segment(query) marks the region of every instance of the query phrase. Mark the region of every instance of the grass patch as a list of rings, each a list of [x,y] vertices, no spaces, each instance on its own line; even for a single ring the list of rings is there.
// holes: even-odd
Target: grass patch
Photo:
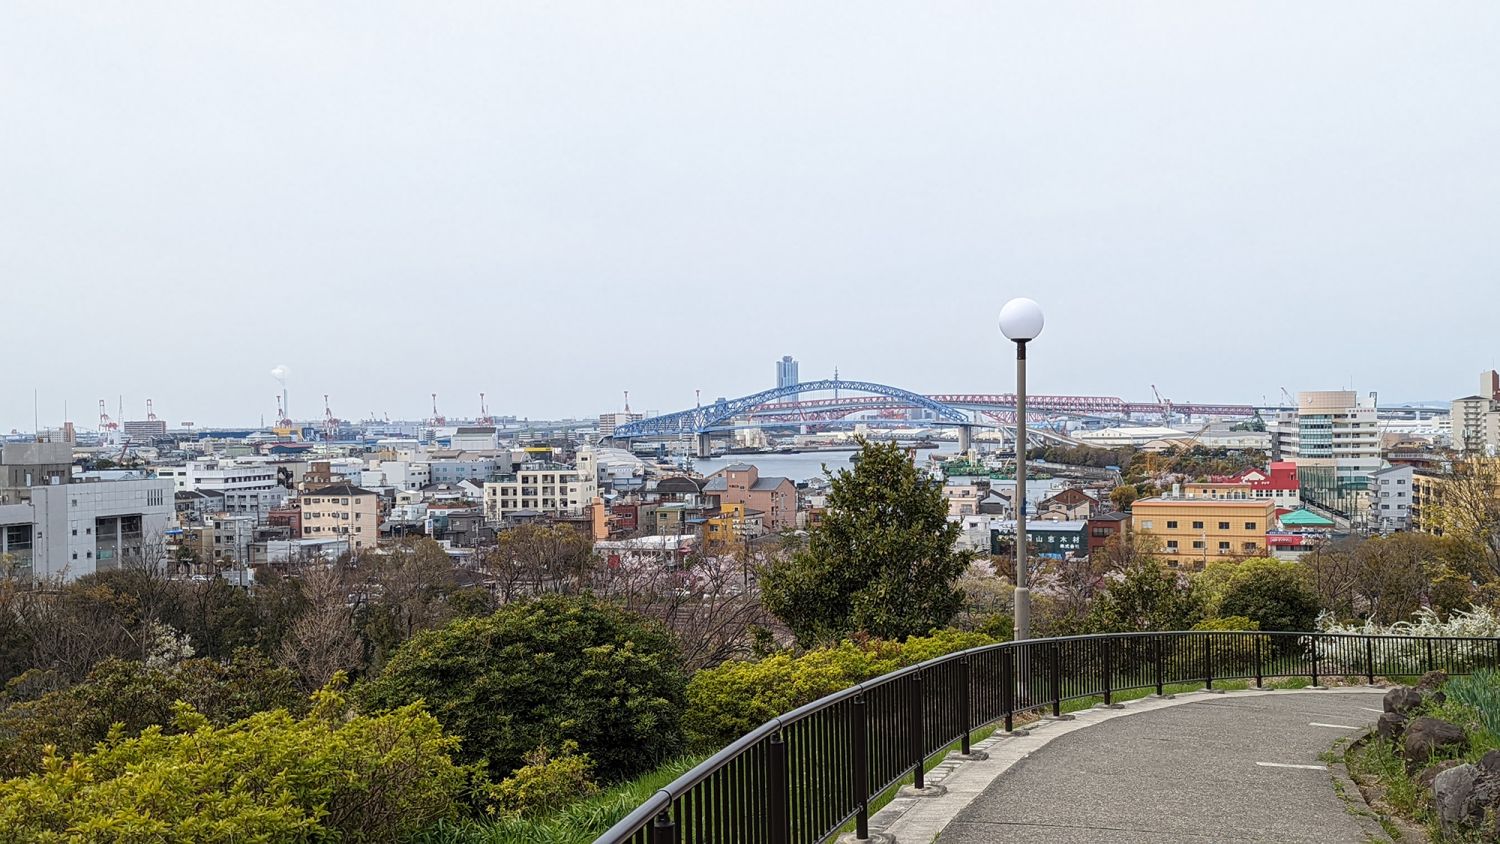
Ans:
[[[608,788],[593,797],[576,802],[553,814],[542,818],[499,818],[487,821],[444,822],[427,830],[417,841],[421,844],[589,844],[658,791],[702,761],[707,756],[694,756],[671,762],[637,778]]]
[[[1350,773],[1366,793],[1371,806],[1425,827],[1431,841],[1437,844],[1464,844],[1486,840],[1482,830],[1456,835],[1445,835],[1430,805],[1430,791],[1418,784],[1415,778],[1421,771],[1409,773],[1396,743],[1373,736],[1360,746],[1343,753],[1343,760]],[[1473,764],[1488,751],[1500,748],[1500,736],[1494,729],[1497,724],[1496,705],[1500,700],[1500,673],[1479,671],[1473,676],[1451,678],[1444,687],[1446,698],[1442,703],[1427,702],[1413,715],[1428,715],[1454,724],[1465,730],[1469,746],[1461,753],[1437,754],[1429,765],[1449,757]],[[1382,826],[1397,839],[1400,835],[1388,817],[1381,817]]]

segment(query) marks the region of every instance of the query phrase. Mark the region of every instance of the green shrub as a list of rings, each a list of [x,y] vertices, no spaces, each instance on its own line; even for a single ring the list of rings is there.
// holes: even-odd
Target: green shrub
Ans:
[[[983,633],[943,630],[926,637],[912,637],[901,644],[884,640],[844,641],[835,646],[812,649],[797,655],[785,651],[757,661],[733,661],[695,673],[687,688],[688,703],[683,722],[691,746],[702,749],[717,747],[728,743],[779,714],[874,677],[948,653],[997,642]]]
[[[15,701],[0,711],[0,776],[18,776],[39,770],[44,748],[50,745],[61,757],[88,750],[105,739],[117,724],[123,735],[136,735],[148,726],[159,725],[167,732],[174,731],[175,703],[184,700],[214,725],[224,725],[260,711],[281,708],[297,713],[305,710],[307,698],[298,691],[295,674],[273,664],[257,651],[241,648],[228,663],[210,659],[190,659],[156,668],[140,662],[112,659],[99,663],[82,683],[29,700]]]
[[[568,741],[559,755],[554,756],[544,747],[534,750],[525,757],[526,764],[514,772],[494,788],[496,807],[507,816],[534,817],[551,813],[570,803],[597,793],[599,789],[590,776],[592,765],[587,756],[576,754],[576,744]]]
[[[445,728],[464,739],[459,755],[467,761],[486,760],[495,776],[525,765],[524,756],[538,746],[558,747],[570,739],[594,761],[601,778],[614,780],[648,768],[679,753],[685,681],[670,637],[660,625],[596,598],[551,596],[507,605],[490,616],[454,620],[442,628],[418,634],[395,651],[380,677],[359,691],[363,702],[375,710],[424,701]]]
[[[67,759],[48,753],[39,773],[0,782],[0,826],[9,842],[153,841],[157,842],[326,840],[385,841],[406,839],[428,823],[457,817],[477,773],[450,761],[458,739],[444,735],[437,721],[415,705],[376,716],[355,716],[336,692],[326,689],[316,694],[312,714],[297,720],[284,710],[260,713],[225,727],[215,727],[187,704],[178,704],[174,735],[154,725],[135,738],[111,738],[94,751]]]

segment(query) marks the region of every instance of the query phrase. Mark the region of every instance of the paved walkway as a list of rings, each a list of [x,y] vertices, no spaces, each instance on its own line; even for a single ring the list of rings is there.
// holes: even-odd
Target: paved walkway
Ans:
[[[1144,844],[1148,842],[1318,842],[1358,844],[1386,840],[1372,820],[1358,816],[1334,790],[1329,769],[1319,759],[1339,737],[1358,734],[1378,717],[1381,691],[1338,690],[1260,694],[1195,695],[1181,705],[1144,705],[1133,714],[1099,712],[1082,715],[1081,722],[1042,726],[1037,735],[1058,727],[1061,733],[1014,760],[941,825],[940,844],[1027,842],[1066,844]],[[1002,739],[992,745],[991,756],[1004,756],[1006,742],[1035,741],[1035,737]],[[996,761],[964,764],[984,767]]]

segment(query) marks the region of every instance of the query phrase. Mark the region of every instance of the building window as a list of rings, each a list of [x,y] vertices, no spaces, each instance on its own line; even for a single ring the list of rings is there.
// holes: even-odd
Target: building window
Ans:
[[[1178,540],[1167,540],[1166,545],[1167,549],[1174,551],[1178,549]]]
[[[1204,529],[1204,521],[1194,521],[1192,524],[1193,529]]]
[[[1220,541],[1218,544],[1218,549],[1222,552],[1226,552],[1230,550],[1230,543],[1227,541]]]
[[[1205,545],[1204,541],[1200,540],[1194,540],[1192,543],[1192,547],[1195,549],[1204,549]]]
[[[1178,522],[1174,520],[1169,520],[1166,524],[1167,529],[1176,529],[1178,526]]]
[[[1222,521],[1218,523],[1218,530],[1229,530],[1230,526],[1230,523],[1226,521]]]
[[[1142,523],[1142,530],[1151,530],[1153,527],[1153,520],[1144,520]]]
[[[1242,545],[1243,550],[1249,552],[1257,551],[1258,547],[1257,543],[1253,542],[1244,542]]]
[[[1255,531],[1257,528],[1257,523],[1253,521],[1248,521],[1244,523],[1244,529],[1248,531]]]

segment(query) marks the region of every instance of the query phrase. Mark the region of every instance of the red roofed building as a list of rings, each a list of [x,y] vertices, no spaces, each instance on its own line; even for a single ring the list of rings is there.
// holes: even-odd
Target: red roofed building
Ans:
[[[1185,497],[1198,498],[1239,500],[1248,499],[1272,500],[1278,508],[1296,509],[1302,506],[1296,464],[1288,461],[1271,462],[1268,469],[1248,469],[1236,475],[1211,477],[1208,481],[1187,483],[1182,486]]]

